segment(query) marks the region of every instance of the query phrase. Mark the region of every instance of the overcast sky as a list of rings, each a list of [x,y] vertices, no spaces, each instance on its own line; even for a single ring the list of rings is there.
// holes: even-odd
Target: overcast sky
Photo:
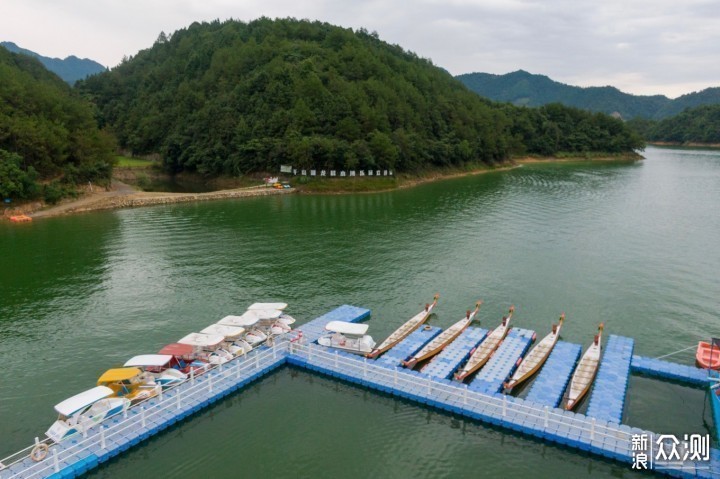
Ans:
[[[612,85],[633,94],[663,94],[672,97],[713,86],[720,86],[720,2],[716,0],[421,0],[414,1],[340,0],[304,1],[300,0],[0,0],[0,41],[10,41],[44,55],[63,58],[69,55],[91,58],[112,68],[124,57],[151,46],[161,31],[169,33],[197,21],[232,18],[246,21],[262,16],[307,18],[355,28],[361,27],[377,31],[382,39],[415,52],[456,75],[475,71],[502,74],[521,69],[573,85],[588,86]]]

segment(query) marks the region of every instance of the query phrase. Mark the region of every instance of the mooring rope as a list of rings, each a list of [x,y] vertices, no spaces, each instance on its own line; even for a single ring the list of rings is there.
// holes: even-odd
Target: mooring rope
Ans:
[[[668,357],[676,354],[682,352],[692,349],[697,348],[697,345],[693,345],[693,346],[688,347],[671,353],[654,358],[655,359],[660,359]],[[719,357],[720,355],[720,350],[719,352]]]

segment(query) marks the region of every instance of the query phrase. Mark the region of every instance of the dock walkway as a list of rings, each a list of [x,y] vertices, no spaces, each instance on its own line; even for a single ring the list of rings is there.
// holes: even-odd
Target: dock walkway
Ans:
[[[7,466],[0,470],[0,478],[72,478],[81,475],[212,404],[287,363],[484,423],[506,428],[533,437],[621,462],[629,466],[632,461],[631,438],[637,434],[653,434],[652,432],[555,408],[541,403],[500,394],[487,387],[481,391],[448,379],[441,379],[424,372],[408,370],[397,366],[398,357],[412,354],[411,348],[420,346],[439,332],[438,328],[417,331],[404,340],[393,356],[392,350],[375,360],[322,347],[315,342],[329,320],[359,321],[369,316],[369,310],[345,305],[299,327],[303,340],[296,335],[278,339],[273,346],[263,346],[163,393],[162,397],[156,397],[130,409],[127,413],[106,421],[86,434],[52,446],[48,457],[39,463],[28,458],[29,448],[1,461]],[[518,329],[506,338],[504,351],[498,350],[479,380],[494,385],[508,376],[529,345],[529,331]],[[720,477],[720,451],[713,449],[709,463],[690,462],[664,469],[663,473],[677,477]],[[610,373],[630,373],[627,337],[612,342],[619,348],[623,367],[610,367],[605,387],[615,387]],[[554,353],[561,352],[554,361],[551,354],[529,396],[542,396],[533,392],[546,375],[545,370],[559,365],[564,354],[573,357],[576,349],[559,342]]]

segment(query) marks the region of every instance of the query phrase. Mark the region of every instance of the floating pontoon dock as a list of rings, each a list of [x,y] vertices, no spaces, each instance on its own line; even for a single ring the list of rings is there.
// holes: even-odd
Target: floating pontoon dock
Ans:
[[[436,326],[415,331],[396,346],[375,360],[323,347],[315,343],[329,321],[338,320],[356,322],[368,318],[370,310],[345,305],[299,327],[303,338],[295,343],[288,339],[297,337],[295,332],[277,339],[274,345],[261,347],[163,393],[132,408],[125,414],[107,420],[87,433],[50,447],[50,453],[42,462],[33,462],[28,456],[32,446],[2,461],[0,478],[71,478],[79,476],[252,382],[286,363],[307,369],[488,424],[499,426],[542,440],[555,443],[621,462],[629,466],[632,462],[631,437],[635,434],[653,434],[647,431],[620,424],[627,389],[628,377],[631,371],[699,386],[707,385],[706,373],[695,368],[632,355],[633,340],[617,336],[610,336],[590,398],[587,416],[556,408],[581,351],[581,346],[560,341],[534,381],[526,399],[503,395],[498,392],[531,344],[532,331],[513,328],[491,359],[468,385],[448,379],[486,335],[488,331],[478,328],[469,328],[421,371],[408,370],[399,366],[400,361],[412,355],[441,331]],[[662,473],[678,477],[720,477],[720,451],[712,449],[710,462],[692,463],[662,469]]]

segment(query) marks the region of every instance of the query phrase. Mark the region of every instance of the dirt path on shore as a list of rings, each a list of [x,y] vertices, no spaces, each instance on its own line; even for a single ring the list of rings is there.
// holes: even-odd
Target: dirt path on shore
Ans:
[[[101,204],[110,198],[114,198],[132,195],[138,193],[131,186],[116,180],[112,180],[111,189],[107,191],[101,190],[97,192],[91,193],[81,198],[75,200],[71,200],[45,209],[34,212],[29,215],[33,218],[38,218],[54,216],[75,212],[76,210],[82,211],[92,209],[92,205]]]
[[[205,193],[142,192],[134,190],[131,186],[113,179],[110,190],[93,193],[76,200],[67,201],[52,207],[28,214],[34,219],[91,211],[133,207],[137,207],[197,201],[205,201],[218,199],[274,195],[292,193],[295,189],[276,189],[263,186],[224,190]]]

